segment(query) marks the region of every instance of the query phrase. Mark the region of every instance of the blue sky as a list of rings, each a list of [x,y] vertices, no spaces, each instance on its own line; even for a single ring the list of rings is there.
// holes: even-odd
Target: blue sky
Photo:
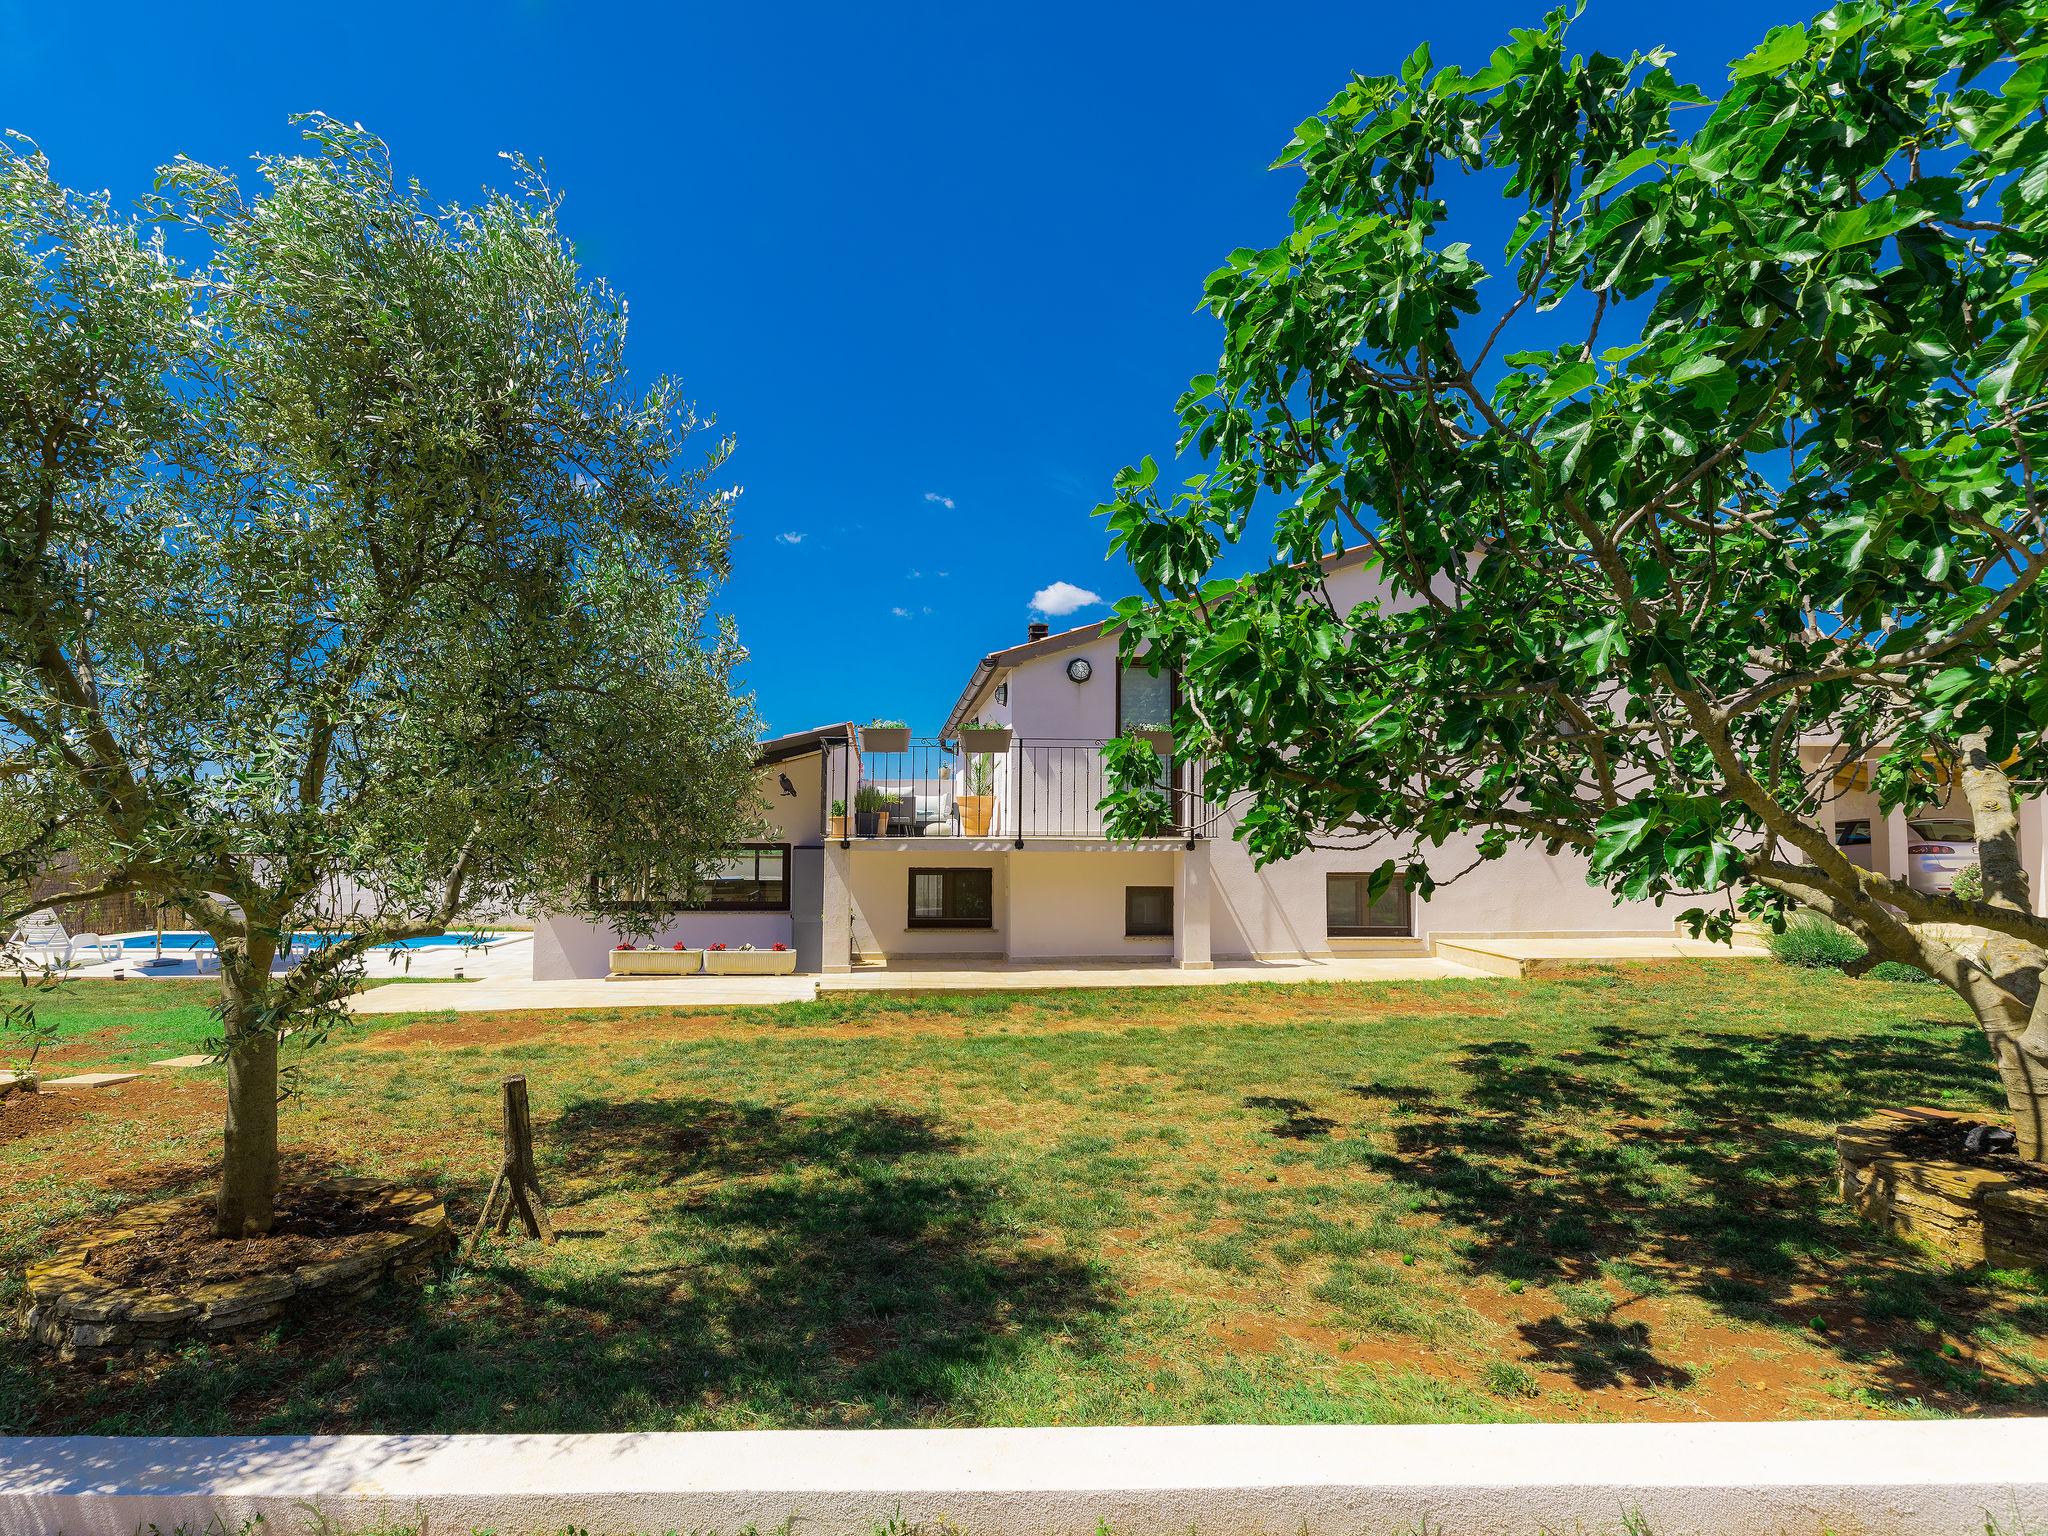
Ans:
[[[1132,587],[1091,514],[1118,465],[1172,449],[1171,405],[1185,379],[1213,362],[1219,335],[1193,308],[1205,275],[1233,245],[1267,244],[1285,230],[1293,177],[1265,169],[1292,129],[1356,72],[1389,72],[1425,37],[1439,62],[1479,63],[1512,27],[1540,20],[1541,0],[1436,6],[1351,3],[977,6],[461,4],[44,5],[0,0],[0,123],[38,139],[67,183],[135,198],[154,166],[180,153],[225,164],[292,143],[287,115],[312,108],[362,122],[391,142],[399,167],[450,200],[502,179],[500,149],[545,159],[582,257],[630,299],[635,372],[670,372],[739,439],[736,570],[724,598],[753,654],[746,675],[769,731],[879,714],[934,729],[977,656],[1023,638],[1034,594],[1061,582],[1112,600]],[[1681,74],[1712,87],[1770,25],[1804,18],[1813,6],[1750,0],[1672,7],[1592,0],[1574,35],[1583,50],[1670,46]],[[1102,616],[1087,606],[1050,617],[1056,628]]]

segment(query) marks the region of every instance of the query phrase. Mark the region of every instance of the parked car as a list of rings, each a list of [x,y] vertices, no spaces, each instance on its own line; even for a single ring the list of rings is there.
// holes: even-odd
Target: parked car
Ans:
[[[1844,819],[1836,823],[1835,838],[1837,847],[1852,864],[1861,869],[1871,869],[1872,838],[1870,821],[1866,818]]]
[[[1936,894],[1951,894],[1956,875],[1963,869],[1978,863],[1978,850],[1972,825],[1963,819],[1929,817],[1909,820],[1908,879],[1911,889]]]

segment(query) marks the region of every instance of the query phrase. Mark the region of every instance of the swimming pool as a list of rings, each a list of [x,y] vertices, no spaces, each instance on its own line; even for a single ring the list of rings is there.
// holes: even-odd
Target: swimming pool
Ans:
[[[461,946],[482,949],[507,940],[511,935],[492,933],[452,933],[412,938],[376,946],[380,950],[414,950]],[[207,933],[166,931],[160,938],[164,952],[203,950],[214,950],[215,940]],[[160,942],[155,934],[125,935],[120,942],[123,950],[146,950],[154,952]],[[349,936],[340,934],[298,933],[293,936],[293,943],[310,947],[320,947]]]

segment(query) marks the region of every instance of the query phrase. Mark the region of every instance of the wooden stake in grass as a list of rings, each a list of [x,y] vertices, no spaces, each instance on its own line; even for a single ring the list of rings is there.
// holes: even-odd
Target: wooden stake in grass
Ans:
[[[529,1235],[551,1245],[555,1237],[546,1214],[534,1167],[533,1136],[525,1075],[516,1073],[503,1079],[503,1161],[489,1191],[468,1246],[472,1253],[497,1208],[496,1232],[506,1233],[516,1210]]]

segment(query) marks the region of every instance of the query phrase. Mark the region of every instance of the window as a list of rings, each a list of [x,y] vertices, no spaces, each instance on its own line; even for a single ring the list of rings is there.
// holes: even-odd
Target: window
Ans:
[[[1924,819],[1909,823],[1910,832],[1917,838],[1947,843],[1972,843],[1976,842],[1974,825],[1970,822],[1954,819]]]
[[[704,872],[704,885],[695,899],[676,899],[652,891],[644,880],[613,888],[615,893],[602,904],[619,909],[660,912],[778,912],[790,910],[788,875],[790,845],[781,843],[743,844],[724,857],[709,862]]]
[[[913,928],[961,928],[984,929],[993,927],[992,872],[990,868],[951,868],[943,869],[912,869],[909,873],[908,927]]]
[[[1173,890],[1167,886],[1130,886],[1125,889],[1126,937],[1170,937],[1173,932]]]
[[[1119,734],[1138,728],[1166,727],[1172,725],[1174,688],[1172,675],[1163,669],[1155,675],[1146,671],[1142,666],[1131,666],[1121,669],[1117,701]]]
[[[706,884],[701,898],[684,910],[727,911],[785,911],[789,909],[788,867],[789,849],[786,844],[748,845],[713,863],[706,871]]]
[[[1836,829],[1836,841],[1838,846],[1868,846],[1872,842],[1870,821],[1866,819],[1852,819],[1838,822]]]
[[[1327,877],[1327,934],[1332,937],[1412,936],[1411,905],[1404,878],[1397,876],[1376,902],[1369,898],[1370,880],[1367,874],[1332,874]]]

